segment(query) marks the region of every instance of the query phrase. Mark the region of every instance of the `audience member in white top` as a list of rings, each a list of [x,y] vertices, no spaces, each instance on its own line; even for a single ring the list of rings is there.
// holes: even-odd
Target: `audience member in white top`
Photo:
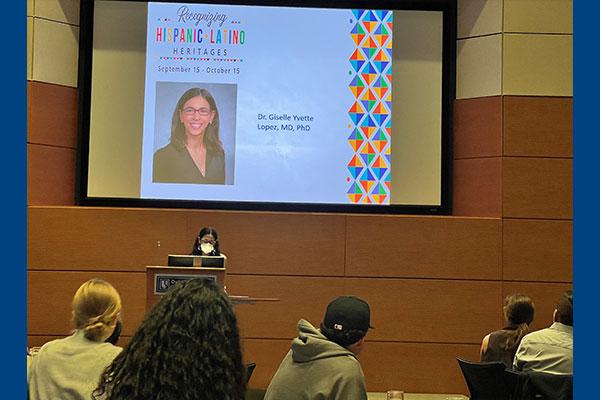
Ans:
[[[533,371],[564,375],[572,375],[573,367],[573,293],[571,289],[562,294],[553,316],[554,323],[548,328],[537,331],[524,336],[517,350],[513,363],[513,369],[520,371]]]
[[[56,399],[69,400],[90,399],[92,392],[99,382],[102,372],[120,352],[122,348],[104,342],[114,331],[121,309],[121,299],[115,288],[105,280],[93,279],[86,282],[77,290],[72,303],[72,320],[75,330],[71,336],[49,342],[42,346],[37,354],[31,357],[28,373],[28,382],[29,400],[45,400]]]

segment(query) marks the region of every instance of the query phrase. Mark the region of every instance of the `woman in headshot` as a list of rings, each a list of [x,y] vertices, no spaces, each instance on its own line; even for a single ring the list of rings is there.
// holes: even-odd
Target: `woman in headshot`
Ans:
[[[214,98],[206,89],[193,88],[186,91],[179,99],[172,116],[170,143],[166,146],[156,151],[153,163],[153,182],[212,184],[225,184],[225,159],[223,147],[219,137],[219,113]]]
[[[215,228],[211,227],[203,227],[199,232],[195,240],[192,251],[192,255],[204,255],[217,256],[221,255],[219,247],[218,234]]]
[[[37,354],[31,357],[28,378],[29,400],[57,399],[89,399],[103,371],[121,351],[121,348],[105,341],[113,332],[117,323],[121,309],[121,299],[115,288],[106,281],[99,279],[91,279],[80,286],[72,301],[72,322],[75,328],[74,333],[69,337],[51,341],[42,346]]]
[[[513,294],[505,297],[503,310],[505,318],[507,322],[507,326],[500,330],[492,332],[484,337],[480,350],[481,361],[500,361],[504,363],[507,368],[511,368],[513,363],[513,359],[517,349],[523,336],[529,332],[529,326],[533,320],[534,316],[534,305],[532,299],[527,296],[519,294]]]
[[[245,391],[244,370],[237,322],[227,295],[212,281],[198,277],[175,284],[150,311],[124,350],[104,372],[99,385],[93,395],[93,399],[122,400],[169,400],[192,399],[215,400],[243,400]]]

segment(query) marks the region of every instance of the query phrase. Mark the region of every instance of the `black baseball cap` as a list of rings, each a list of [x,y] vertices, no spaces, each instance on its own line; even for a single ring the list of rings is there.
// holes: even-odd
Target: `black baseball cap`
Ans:
[[[370,308],[367,302],[355,296],[339,296],[328,304],[324,318],[323,325],[327,328],[335,332],[346,332],[356,330],[367,332],[369,328],[373,328],[370,324]]]

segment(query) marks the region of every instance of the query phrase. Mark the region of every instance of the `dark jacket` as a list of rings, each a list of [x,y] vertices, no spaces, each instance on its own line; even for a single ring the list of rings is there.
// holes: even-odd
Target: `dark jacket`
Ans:
[[[572,375],[561,375],[532,371],[527,371],[518,373],[518,378],[512,398],[514,400],[573,400],[573,384]]]
[[[298,324],[299,337],[293,340],[291,348],[279,367],[266,392],[264,400],[367,400],[364,376],[360,365],[354,354],[345,348],[331,341],[305,320],[300,320]]]
[[[156,151],[154,155],[153,168],[153,182],[176,183],[217,184],[225,184],[225,160],[223,152],[211,152],[207,150],[206,157],[206,162],[205,175],[202,175],[186,148],[179,149],[172,143]]]

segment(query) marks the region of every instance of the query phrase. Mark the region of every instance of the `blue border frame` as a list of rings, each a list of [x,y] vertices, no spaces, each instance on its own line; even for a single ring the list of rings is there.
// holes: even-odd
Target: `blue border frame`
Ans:
[[[600,6],[598,2],[574,2],[574,27],[573,44],[574,66],[574,100],[573,167],[574,209],[573,216],[574,292],[576,297],[574,315],[576,322],[574,326],[574,399],[595,398],[598,394],[596,367],[599,359],[597,329],[596,325],[598,310],[597,285],[599,281],[598,262],[598,234],[599,220],[596,208],[598,197],[594,190],[598,180],[598,153],[600,146],[598,135],[598,118],[597,101],[600,88],[598,76],[600,69],[600,63],[597,56],[598,19],[600,15]]]
[[[3,294],[6,305],[3,309],[4,328],[2,330],[4,361],[5,367],[1,375],[4,382],[2,396],[6,398],[26,398],[26,358],[24,353],[27,345],[26,338],[26,218],[27,206],[26,199],[27,167],[26,163],[27,117],[27,64],[26,60],[27,48],[27,1],[13,1],[3,4],[2,36],[6,39],[3,45],[4,59],[2,63],[4,82],[4,88],[8,90],[4,97],[2,111],[5,124],[3,139],[4,155],[2,159],[2,169],[4,173],[3,218],[7,223],[2,230],[3,263],[5,288]]]

